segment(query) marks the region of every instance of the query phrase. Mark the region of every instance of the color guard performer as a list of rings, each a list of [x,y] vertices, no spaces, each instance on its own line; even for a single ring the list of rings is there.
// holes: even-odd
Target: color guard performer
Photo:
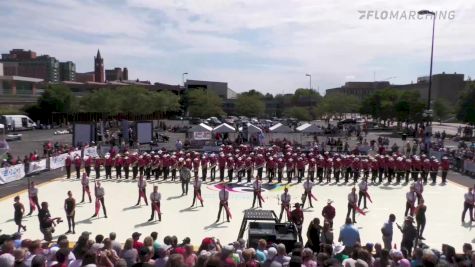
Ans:
[[[311,182],[309,177],[307,177],[307,179],[304,183],[303,185],[304,189],[304,193],[302,196],[302,207],[303,209],[307,198],[308,198],[311,209],[312,208],[313,208],[312,202],[312,198],[316,200],[317,201],[316,197],[312,194],[312,189],[314,185],[313,182]]]
[[[72,158],[69,152],[65,160],[65,164],[67,179],[70,179],[71,175],[71,168],[72,162]]]
[[[151,210],[151,215],[149,221],[148,219],[149,222],[154,220],[155,212],[157,212],[159,222],[160,220],[161,222],[161,212],[160,208],[161,194],[162,193],[158,192],[158,186],[155,185],[153,188],[153,192],[150,194]]]
[[[196,156],[193,160],[193,168],[194,178],[197,178],[199,176],[200,160],[199,156]]]
[[[187,195],[188,191],[189,183],[191,179],[191,172],[187,165],[184,162],[183,158],[180,158],[179,161],[180,161],[179,170],[180,178],[182,189],[182,195]]]
[[[196,199],[197,199],[200,201],[202,208],[203,206],[203,201],[201,193],[201,184],[202,184],[201,180],[197,177],[196,176],[193,183],[193,187],[194,191],[192,205],[189,207],[194,207]]]
[[[253,199],[252,208],[254,208],[256,200],[257,198],[258,200],[259,208],[262,208],[262,202],[264,201],[262,195],[261,196],[262,190],[262,183],[261,178],[257,177],[254,183],[253,184]]]
[[[143,198],[147,206],[148,204],[146,193],[146,189],[147,183],[144,179],[143,176],[139,176],[138,185],[138,193],[139,193],[137,202],[135,206],[139,206],[141,202],[142,197]]]
[[[447,157],[445,156],[443,157],[442,158],[441,164],[442,174],[442,183],[444,184],[446,183],[447,175],[450,165],[450,163]]]
[[[465,217],[467,210],[469,211],[470,221],[470,222],[474,221],[473,218],[473,209],[475,198],[473,193],[473,189],[471,187],[467,189],[469,190],[468,191],[464,196],[464,208],[462,214],[462,224],[466,223],[465,222]]]
[[[358,207],[360,207],[361,201],[363,198],[363,202],[364,206],[363,209],[367,209],[367,199],[368,197],[371,202],[371,199],[367,191],[368,191],[368,187],[367,178],[363,178],[361,182],[359,184],[359,194]]]
[[[279,222],[281,222],[284,209],[288,218],[289,220],[290,214],[290,208],[291,196],[288,192],[288,188],[286,187],[285,186],[284,193],[281,194],[280,199],[281,205],[281,209],[279,217]]]
[[[226,214],[227,220],[227,222],[230,222],[231,213],[230,212],[228,204],[229,197],[229,193],[226,189],[226,184],[224,183],[222,183],[223,187],[222,188],[219,192],[219,205],[218,216],[216,222],[216,223],[219,222],[220,216],[223,209],[224,208]]]
[[[30,216],[35,209],[37,208],[39,212],[40,208],[38,198],[38,190],[35,186],[35,185],[34,181],[31,181],[28,188],[28,193],[30,205],[30,211],[27,216]]]
[[[350,218],[350,213],[352,213],[352,219],[353,223],[356,223],[355,218],[355,210],[357,206],[356,206],[358,199],[358,197],[356,193],[356,189],[357,188],[353,187],[351,193],[348,194],[348,198],[347,213],[346,218]]]
[[[406,217],[408,214],[409,211],[409,215],[412,216],[414,215],[415,207],[415,203],[417,196],[415,190],[414,185],[411,185],[410,187],[410,191],[406,193],[406,207],[404,215]]]
[[[423,192],[424,186],[421,178],[418,178],[418,179],[415,185],[414,186],[417,197],[417,200],[418,204],[420,203],[423,198],[422,194]]]
[[[20,198],[19,196],[15,196],[14,201],[13,208],[14,206],[14,219],[15,223],[18,227],[17,233],[18,231],[19,233],[22,228],[24,232],[25,230],[26,232],[26,226],[22,225],[22,219],[25,212],[25,210],[24,205],[20,202]]]
[[[73,198],[71,190],[67,192],[68,198],[65,199],[64,204],[64,209],[65,211],[68,224],[68,230],[66,234],[70,233],[75,234],[75,216],[76,200]]]
[[[107,218],[107,214],[106,209],[104,202],[104,199],[105,193],[104,189],[99,181],[96,181],[95,184],[95,195],[96,199],[95,208],[95,212],[92,218],[97,217],[101,206],[102,204],[103,214],[104,212],[104,217]]]
[[[84,198],[86,193],[87,193],[89,200],[90,204],[92,202],[89,185],[89,177],[86,175],[88,174],[84,172],[82,176],[81,182],[82,188],[82,201],[79,203],[84,203]]]

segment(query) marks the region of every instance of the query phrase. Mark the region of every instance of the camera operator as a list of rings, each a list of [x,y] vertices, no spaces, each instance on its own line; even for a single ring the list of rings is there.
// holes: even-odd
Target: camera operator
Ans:
[[[48,207],[48,203],[46,202],[42,202],[41,204],[41,208],[39,211],[38,217],[40,225],[40,230],[43,234],[44,236],[44,240],[50,242],[52,241],[52,233],[54,232],[54,228],[56,224],[62,222],[61,218],[59,217],[51,218],[51,216]]]

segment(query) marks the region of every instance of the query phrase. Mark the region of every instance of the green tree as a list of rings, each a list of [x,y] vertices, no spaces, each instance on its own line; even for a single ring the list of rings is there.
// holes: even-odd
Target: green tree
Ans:
[[[440,121],[442,121],[446,119],[451,115],[453,114],[453,109],[450,103],[446,100],[442,98],[439,98],[435,100],[433,109],[434,111],[434,118]]]
[[[81,98],[80,104],[82,112],[86,112],[101,113],[105,115],[115,115],[121,112],[121,100],[119,95],[113,89],[107,88],[96,90]]]
[[[175,112],[179,111],[181,107],[180,104],[180,97],[168,91],[165,91],[161,92],[151,92],[151,101],[154,113],[155,112],[157,112],[163,115],[169,112]]]
[[[353,113],[357,112],[360,108],[360,102],[358,98],[340,93],[336,93],[332,94],[325,95],[318,107],[318,111],[315,112],[318,114],[324,114],[328,116],[337,116],[341,117],[344,113]]]
[[[188,109],[189,115],[195,117],[206,118],[212,116],[220,116],[225,114],[222,108],[222,101],[220,97],[216,94],[208,90],[194,89],[187,92]]]
[[[237,114],[249,117],[259,117],[263,115],[265,111],[265,105],[260,96],[256,94],[240,94],[236,100],[235,105],[236,110]]]
[[[475,84],[471,84],[471,85],[461,96],[459,100],[459,103],[456,116],[458,120],[471,124],[475,124]]]
[[[290,107],[284,111],[284,114],[286,117],[290,117],[295,118],[302,121],[308,121],[312,119],[312,118],[308,110],[309,109],[307,109],[303,107]]]
[[[61,85],[48,85],[45,91],[38,99],[38,106],[46,113],[59,112],[66,113],[75,112],[77,109],[77,102],[75,97],[69,88],[65,86]]]

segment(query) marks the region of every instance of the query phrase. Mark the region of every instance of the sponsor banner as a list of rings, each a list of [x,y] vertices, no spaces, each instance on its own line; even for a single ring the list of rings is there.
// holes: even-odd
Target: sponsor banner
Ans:
[[[83,151],[84,157],[85,158],[87,158],[89,156],[94,157],[98,156],[98,153],[97,148],[95,145],[94,147],[90,147],[84,148],[84,153]]]
[[[210,140],[211,138],[211,132],[194,132],[193,135],[194,140]]]
[[[46,159],[42,159],[42,160],[31,162],[29,163],[28,174],[42,171],[47,169],[47,161]]]
[[[68,156],[68,154],[66,153],[56,156],[52,157],[50,157],[50,169],[52,170],[60,168],[65,166],[65,161]]]
[[[0,168],[0,184],[4,184],[15,181],[21,179],[26,176],[25,175],[25,169],[24,164],[18,164],[13,166],[2,168]]]

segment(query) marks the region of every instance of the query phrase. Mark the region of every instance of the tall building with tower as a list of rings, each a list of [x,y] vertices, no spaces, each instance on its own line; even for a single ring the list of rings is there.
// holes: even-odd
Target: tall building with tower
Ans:
[[[94,68],[95,78],[95,82],[99,82],[104,83],[105,81],[104,62],[104,61],[100,54],[100,52],[98,49],[96,57],[94,59]]]

